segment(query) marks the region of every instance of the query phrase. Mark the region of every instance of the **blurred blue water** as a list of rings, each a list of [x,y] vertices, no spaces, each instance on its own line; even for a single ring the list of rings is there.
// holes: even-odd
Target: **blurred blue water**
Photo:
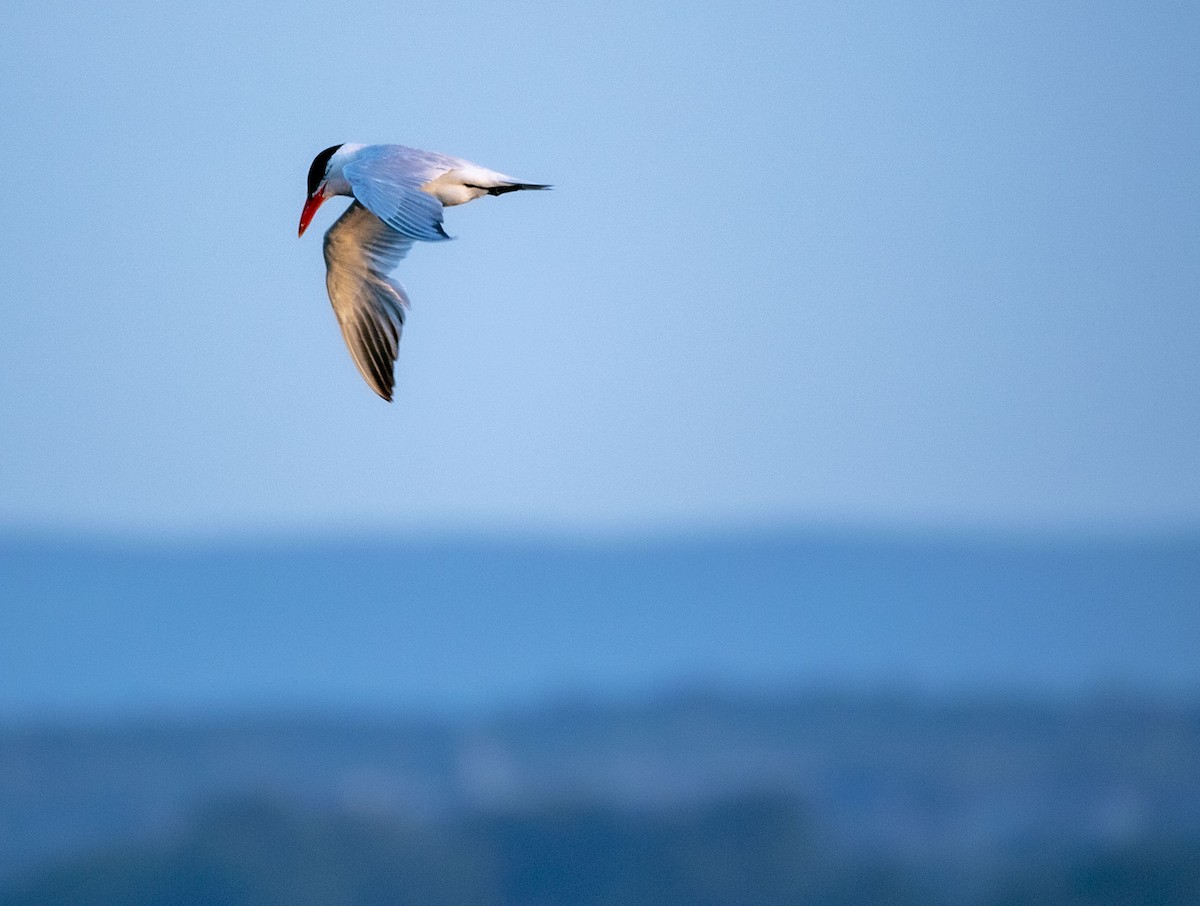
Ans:
[[[1186,692],[1200,687],[1200,534],[1130,538],[1041,538],[781,531],[602,542],[492,538],[421,540],[350,539],[145,543],[107,539],[4,537],[0,554],[0,715],[93,714],[281,705],[423,709],[482,708],[576,692],[628,692],[698,679],[753,686],[813,682],[958,690],[998,688],[1064,691],[1121,685],[1158,692]]]
[[[1188,904],[1198,892],[1200,701],[1200,534],[1052,537],[785,531],[590,541],[525,537],[248,539],[210,543],[5,535],[0,556],[0,903],[89,903],[773,903]]]

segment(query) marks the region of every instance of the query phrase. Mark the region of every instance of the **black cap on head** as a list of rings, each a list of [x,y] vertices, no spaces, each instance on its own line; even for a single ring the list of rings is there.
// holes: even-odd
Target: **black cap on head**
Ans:
[[[325,149],[318,153],[311,164],[308,176],[308,192],[310,196],[314,193],[324,177],[330,159],[333,155],[343,144],[338,144]]]

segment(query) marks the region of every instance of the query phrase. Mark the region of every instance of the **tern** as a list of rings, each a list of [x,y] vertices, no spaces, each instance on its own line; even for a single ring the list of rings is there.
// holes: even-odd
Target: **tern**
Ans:
[[[349,352],[364,380],[383,400],[392,401],[394,363],[409,301],[403,286],[387,276],[409,251],[415,241],[442,241],[450,238],[442,227],[444,207],[465,203],[486,195],[500,195],[514,191],[548,189],[549,185],[526,183],[459,158],[398,145],[366,145],[344,143],[327,148],[315,156],[309,169],[306,200],[300,218],[298,235],[302,236],[322,203],[333,196],[350,196],[355,200],[325,234],[323,248],[327,271],[327,290]]]

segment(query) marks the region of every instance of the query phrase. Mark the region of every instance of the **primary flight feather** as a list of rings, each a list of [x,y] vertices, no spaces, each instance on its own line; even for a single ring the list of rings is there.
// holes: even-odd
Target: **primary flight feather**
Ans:
[[[461,159],[398,145],[341,144],[325,149],[314,158],[308,174],[308,194],[299,222],[299,235],[303,235],[318,208],[327,199],[338,195],[353,196],[354,202],[325,234],[324,245],[328,293],[350,354],[367,384],[382,398],[391,402],[394,383],[394,364],[409,302],[403,287],[386,275],[404,258],[415,241],[439,241],[449,238],[442,227],[443,209],[487,195],[498,195],[520,190],[550,188],[546,185],[521,182]]]

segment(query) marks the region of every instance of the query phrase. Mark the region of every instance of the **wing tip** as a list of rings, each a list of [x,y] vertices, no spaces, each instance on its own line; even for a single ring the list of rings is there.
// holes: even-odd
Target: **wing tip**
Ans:
[[[390,383],[385,380],[378,374],[370,374],[363,372],[362,376],[369,387],[376,395],[386,402],[393,403],[393,398],[394,382]]]
[[[371,388],[380,398],[389,403],[393,402],[394,378],[392,371],[395,361],[386,363],[380,362],[375,363],[372,376],[368,383]]]

